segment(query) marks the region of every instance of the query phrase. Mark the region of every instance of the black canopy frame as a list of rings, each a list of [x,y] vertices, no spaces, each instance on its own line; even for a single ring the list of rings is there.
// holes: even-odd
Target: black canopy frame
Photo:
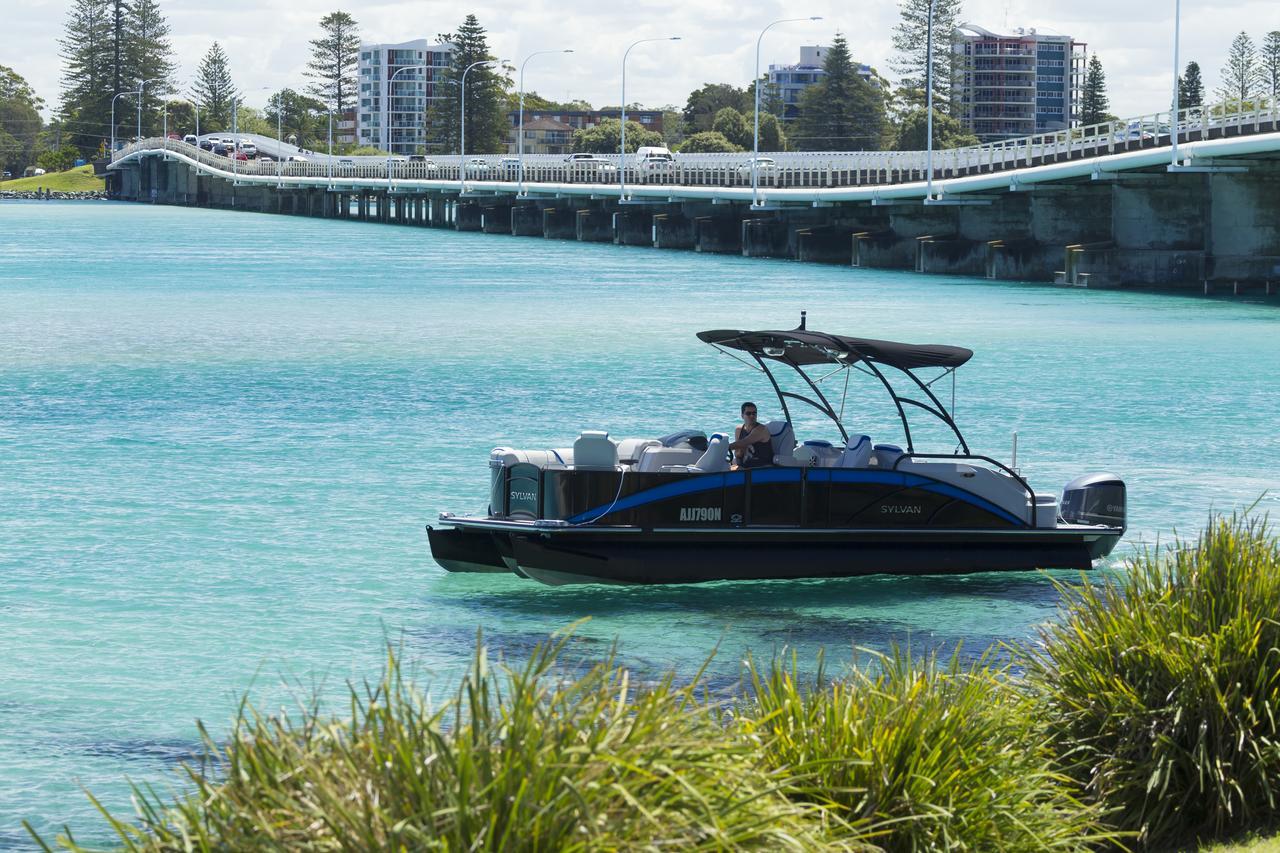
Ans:
[[[964,348],[938,345],[919,345],[843,336],[806,330],[803,313],[801,327],[788,331],[711,330],[698,333],[698,338],[731,356],[727,349],[734,349],[747,353],[767,376],[778,398],[788,424],[792,421],[787,399],[806,403],[834,422],[847,445],[848,435],[840,416],[803,368],[808,365],[831,364],[848,369],[857,368],[877,379],[886,390],[894,404],[904,429],[908,454],[916,453],[907,406],[925,411],[947,426],[955,436],[964,456],[971,456],[968,445],[953,416],[929,386],[949,373],[954,378],[955,370],[970,359],[973,352]],[[817,398],[782,390],[770,366],[785,364],[796,372]],[[903,393],[886,374],[886,367],[905,375],[915,387]],[[926,383],[912,371],[928,367],[942,368],[944,373]],[[908,395],[917,389],[927,398],[927,402]]]

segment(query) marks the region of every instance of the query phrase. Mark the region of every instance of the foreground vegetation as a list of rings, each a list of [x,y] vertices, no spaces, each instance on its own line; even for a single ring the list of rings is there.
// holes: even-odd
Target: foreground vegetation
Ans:
[[[93,165],[86,165],[64,171],[23,178],[18,178],[0,182],[0,191],[34,191],[38,189],[67,192],[105,192],[105,179],[94,176]]]
[[[1280,782],[1280,544],[1263,522],[1235,516],[1213,520],[1197,540],[1143,555],[1120,577],[1063,588],[1063,613],[1033,647],[1013,649],[1011,664],[918,656],[902,649],[871,655],[840,679],[799,677],[795,661],[748,662],[744,693],[730,702],[671,680],[639,685],[612,659],[576,666],[564,636],[547,643],[519,668],[490,663],[482,645],[454,697],[434,710],[392,657],[380,682],[351,691],[349,714],[337,720],[311,710],[294,718],[264,716],[247,707],[225,742],[206,737],[211,763],[188,771],[193,792],[173,802],[139,789],[132,822],[108,815],[123,847],[136,850],[377,848],[498,850],[695,849],[999,850],[1182,849],[1274,828]]]

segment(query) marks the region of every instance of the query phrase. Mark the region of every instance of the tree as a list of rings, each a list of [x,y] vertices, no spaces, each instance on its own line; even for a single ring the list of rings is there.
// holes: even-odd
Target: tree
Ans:
[[[933,119],[933,141],[935,150],[955,148],[979,144],[980,140],[969,131],[960,120],[935,109]],[[926,109],[918,109],[908,114],[898,128],[894,149],[902,151],[922,151],[927,149],[928,123]]]
[[[264,113],[264,117],[270,127],[270,135],[274,136],[278,127],[286,140],[292,137],[293,144],[303,147],[313,147],[320,138],[327,137],[327,113],[325,105],[319,101],[301,94],[289,88],[285,88],[268,99]]]
[[[1274,30],[1267,33],[1262,42],[1260,62],[1261,80],[1263,92],[1273,97],[1280,97],[1280,30]]]
[[[760,117],[759,138],[760,151],[779,152],[787,150],[787,140],[780,121],[773,113],[762,113]]]
[[[1221,72],[1222,84],[1218,94],[1222,101],[1246,101],[1260,93],[1261,85],[1260,68],[1256,49],[1252,40],[1247,33],[1242,31],[1234,39]]]
[[[800,99],[798,118],[794,122],[790,141],[793,148],[800,150],[864,150],[881,148],[887,131],[884,89],[864,78],[851,58],[846,40],[842,34],[837,34],[824,60],[824,78],[806,89]]]
[[[311,40],[312,57],[308,64],[308,75],[314,82],[308,88],[308,92],[321,100],[339,114],[354,105],[356,96],[356,71],[360,41],[357,22],[347,12],[335,11],[322,18],[319,23],[323,33],[320,38]]]
[[[37,165],[49,172],[57,172],[64,171],[73,167],[76,160],[82,156],[78,148],[67,143],[58,148],[52,148],[41,153],[37,159]]]
[[[724,107],[715,114],[711,127],[712,131],[720,133],[733,144],[745,149],[752,146],[754,132],[753,125],[736,109],[732,107]]]
[[[895,25],[892,37],[892,45],[897,54],[890,66],[901,76],[901,91],[909,100],[906,108],[926,106],[925,90],[928,65],[928,26],[931,0],[901,0],[899,22]],[[934,108],[951,113],[951,96],[958,69],[958,55],[952,49],[954,33],[960,21],[961,0],[932,0],[934,4],[932,32],[933,40],[932,50]]]
[[[440,34],[439,40],[454,45],[450,66],[437,79],[435,85],[436,98],[428,110],[428,145],[444,153],[459,152],[461,143],[462,81],[465,72],[466,125],[465,134],[468,151],[475,153],[494,153],[504,150],[511,125],[508,119],[507,91],[511,85],[505,69],[497,70],[493,65],[494,58],[487,45],[487,32],[479,23],[475,15],[467,15],[455,33]],[[478,62],[488,63],[476,66],[466,73],[467,68]]]
[[[596,153],[618,153],[620,142],[620,120],[605,118],[593,127],[576,130],[573,136],[574,151]],[[626,152],[632,153],[642,146],[664,146],[664,140],[661,134],[647,129],[640,123],[628,120],[627,127]]]
[[[722,83],[707,83],[690,93],[683,113],[686,133],[695,133],[710,130],[716,114],[725,107],[731,107],[743,113],[754,111],[754,102],[746,90]]]
[[[723,134],[713,131],[704,131],[693,134],[686,138],[679,148],[680,153],[732,153],[744,150],[725,138]]]
[[[684,138],[683,117],[682,112],[673,105],[663,106],[663,131],[664,141],[667,147],[672,149],[676,148]]]
[[[44,126],[38,110],[44,104],[25,79],[10,67],[0,65],[0,168],[19,174],[34,160],[37,142]]]
[[[167,113],[167,128],[169,133],[183,135],[187,133],[194,133],[195,127],[195,109],[191,102],[184,100],[168,100],[164,106]]]
[[[63,64],[61,84],[61,100],[58,113],[71,129],[70,140],[83,149],[96,146],[99,139],[110,134],[110,100],[116,91],[112,86],[111,22],[107,0],[74,0],[68,12],[63,36],[59,40],[59,54]]]
[[[1198,107],[1203,105],[1204,90],[1200,67],[1197,62],[1192,61],[1187,64],[1184,74],[1179,77],[1179,100],[1180,108],[1184,109]]]
[[[198,66],[191,94],[200,107],[202,131],[219,131],[228,129],[231,124],[231,101],[240,97],[233,84],[228,57],[216,40],[201,60]]]
[[[1089,59],[1081,96],[1080,121],[1082,125],[1093,125],[1107,121],[1109,113],[1109,102],[1106,92],[1105,73],[1096,52]]]
[[[158,134],[162,122],[161,105],[165,97],[173,93],[172,77],[175,67],[172,47],[169,41],[169,27],[155,0],[132,0],[131,13],[128,20],[127,41],[125,46],[126,68],[135,79],[149,81],[143,90],[142,119],[143,136]]]

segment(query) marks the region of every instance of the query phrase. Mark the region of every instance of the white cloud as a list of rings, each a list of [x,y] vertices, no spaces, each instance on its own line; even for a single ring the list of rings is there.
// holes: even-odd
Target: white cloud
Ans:
[[[551,2],[547,0],[485,0],[465,7],[445,0],[352,0],[321,4],[279,0],[162,0],[180,65],[179,79],[189,81],[202,54],[217,39],[231,57],[233,76],[251,104],[261,105],[270,89],[304,86],[309,39],[318,36],[317,20],[335,7],[352,13],[368,41],[401,41],[451,31],[470,10],[487,28],[495,54],[518,61],[536,49],[573,48],[571,56],[538,56],[527,65],[526,87],[554,99],[582,98],[598,105],[617,103],[620,96],[620,60],[626,45],[638,38],[680,35],[682,42],[645,44],[632,52],[628,67],[628,100],[652,105],[683,104],[689,91],[707,81],[744,84],[752,78],[759,27],[777,18],[822,15],[824,21],[784,24],[769,31],[761,48],[761,64],[795,62],[800,44],[826,43],[838,29],[847,36],[856,58],[873,65],[890,78],[890,33],[899,13],[896,3],[854,4],[832,0],[749,0],[745,4],[720,0],[633,0],[615,5]],[[1170,100],[1173,0],[1114,2],[1079,0],[1032,3],[1028,0],[968,0],[962,17],[993,29],[1022,26],[1070,34],[1098,52],[1107,72],[1112,110],[1122,116],[1164,109]],[[5,64],[16,68],[50,104],[57,102],[60,70],[57,41],[65,20],[65,0],[7,0]],[[1272,0],[1244,0],[1213,5],[1188,1],[1183,3],[1183,61],[1199,60],[1209,89],[1216,86],[1223,58],[1234,33],[1247,28],[1258,41],[1269,30],[1280,29],[1280,5]]]

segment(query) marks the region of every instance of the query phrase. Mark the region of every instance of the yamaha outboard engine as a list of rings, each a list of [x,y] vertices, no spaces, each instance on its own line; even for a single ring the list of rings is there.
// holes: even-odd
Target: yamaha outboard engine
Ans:
[[[1096,473],[1078,477],[1069,482],[1064,488],[1060,509],[1060,514],[1063,521],[1070,524],[1102,525],[1124,529],[1126,524],[1126,487],[1118,476],[1108,473]]]

